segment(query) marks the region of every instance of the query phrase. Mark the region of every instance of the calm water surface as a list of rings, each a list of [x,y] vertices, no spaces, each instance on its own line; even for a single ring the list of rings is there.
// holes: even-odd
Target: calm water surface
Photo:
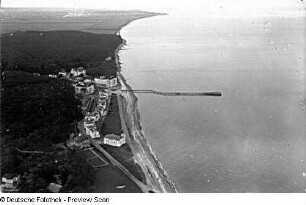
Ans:
[[[134,21],[120,32],[122,37],[127,40],[127,45],[119,52],[123,75],[134,89],[154,89],[164,91],[222,91],[222,98],[210,97],[169,97],[145,94],[138,94],[142,125],[154,151],[180,192],[306,192],[306,182],[305,87],[305,19],[299,18],[262,17],[233,18],[168,15]]]

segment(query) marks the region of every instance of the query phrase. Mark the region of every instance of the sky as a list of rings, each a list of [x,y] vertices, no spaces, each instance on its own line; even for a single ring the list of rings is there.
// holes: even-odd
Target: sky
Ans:
[[[187,12],[193,11],[204,12],[216,12],[222,9],[225,13],[233,15],[259,14],[267,12],[274,13],[281,13],[285,10],[292,10],[295,14],[298,12],[305,13],[305,3],[300,0],[1,0],[1,7],[53,7],[76,8],[114,9],[121,10],[139,9],[149,11],[170,12],[174,11]]]

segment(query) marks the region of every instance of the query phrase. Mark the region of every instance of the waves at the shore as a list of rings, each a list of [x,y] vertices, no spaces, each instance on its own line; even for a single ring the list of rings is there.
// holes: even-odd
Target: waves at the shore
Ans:
[[[138,99],[133,92],[124,92],[122,94],[125,99],[127,103],[127,113],[132,122],[131,125],[133,127],[129,127],[134,141],[141,149],[144,153],[140,153],[138,161],[145,161],[149,163],[149,167],[146,167],[152,175],[153,172],[155,176],[151,175],[156,184],[160,188],[162,192],[178,192],[170,178],[155,154],[150,145],[146,137],[141,125],[140,114],[138,110],[138,102],[137,104]],[[128,90],[133,90],[127,83],[124,77],[119,73],[119,78],[122,85]]]
[[[127,92],[122,94],[126,102],[126,113],[131,121],[131,125],[128,128],[134,141],[143,152],[142,154],[138,152],[134,158],[135,160],[142,168],[145,171],[144,169],[148,169],[151,177],[152,178],[151,183],[154,183],[156,188],[163,192],[178,192],[178,191],[160,162],[151,147],[148,141],[145,136],[145,134],[141,125],[140,114],[138,108],[137,98],[133,92]],[[115,55],[116,65],[118,69],[118,78],[123,88],[124,86],[126,90],[132,90],[132,89],[122,74],[120,73],[121,67],[119,60],[119,56],[118,54],[120,50],[126,44],[126,40],[122,39],[122,43],[115,51]],[[144,167],[142,165],[144,161],[148,162],[149,166]],[[154,173],[154,178],[152,173]],[[130,131],[133,130],[133,133]]]

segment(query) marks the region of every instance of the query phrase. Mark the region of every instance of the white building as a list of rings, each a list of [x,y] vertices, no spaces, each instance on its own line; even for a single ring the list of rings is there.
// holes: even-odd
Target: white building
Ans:
[[[101,116],[105,116],[107,113],[106,106],[98,105],[97,108],[98,113],[99,112]]]
[[[107,79],[103,77],[97,78],[99,77],[94,77],[94,83],[98,84],[96,85],[107,86],[108,82],[108,79]]]
[[[107,79],[103,77],[98,78],[96,77],[95,76],[94,81],[97,85],[104,86],[108,87],[108,88],[117,86],[118,82],[117,81],[117,77],[111,78],[112,79]]]
[[[67,77],[67,72],[65,70],[61,70],[59,73],[59,75],[62,75],[63,77]]]
[[[105,58],[105,61],[109,61],[113,59],[111,58],[113,57],[109,56]]]
[[[100,119],[100,115],[98,111],[95,111],[89,114],[84,118],[86,118],[90,120],[97,121]]]
[[[113,78],[108,80],[111,82],[109,82],[110,86],[108,87],[113,87],[117,86],[118,82],[117,81],[117,77]]]
[[[104,97],[108,98],[109,97],[109,93],[107,89],[106,89],[102,91],[99,91],[99,97]]]
[[[93,82],[89,79],[84,79],[84,83],[90,83]]]
[[[93,94],[94,92],[94,84],[92,83],[88,83],[80,82],[74,85],[75,89],[75,92],[79,94],[83,93],[84,94]]]
[[[85,77],[86,74],[86,72],[85,68],[81,67],[77,67],[79,68],[72,68],[70,72],[74,77],[80,76],[82,73]]]
[[[63,186],[55,183],[50,183],[49,187],[48,185],[48,190],[54,193],[58,193],[62,187]]]
[[[20,175],[12,174],[5,174],[2,178],[2,186],[3,188],[12,189],[16,188],[19,185],[20,181]]]
[[[84,120],[84,127],[91,125],[94,125],[95,123],[94,119],[92,119],[86,116]]]
[[[108,145],[113,146],[119,147],[126,143],[126,137],[124,133],[123,132],[120,136],[113,134],[109,134],[105,136],[103,142]]]
[[[90,126],[85,126],[85,130],[86,134],[90,136],[92,138],[99,138],[100,136],[100,134],[97,130],[95,125],[88,125]]]

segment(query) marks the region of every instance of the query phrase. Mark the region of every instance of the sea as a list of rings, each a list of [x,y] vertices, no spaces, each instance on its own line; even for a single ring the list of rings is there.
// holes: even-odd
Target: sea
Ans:
[[[121,63],[121,71],[130,86],[134,89],[149,89],[161,91],[175,91],[194,92],[217,91],[222,93],[222,97],[168,96],[140,93],[136,93],[142,126],[146,136],[158,158],[179,192],[214,193],[239,193],[254,192],[258,193],[275,192],[306,192],[306,141],[305,52],[305,17],[268,15],[248,16],[232,16],[171,13],[167,15],[162,15],[134,21],[120,31],[120,35],[126,40],[126,45],[119,51],[119,59]]]

